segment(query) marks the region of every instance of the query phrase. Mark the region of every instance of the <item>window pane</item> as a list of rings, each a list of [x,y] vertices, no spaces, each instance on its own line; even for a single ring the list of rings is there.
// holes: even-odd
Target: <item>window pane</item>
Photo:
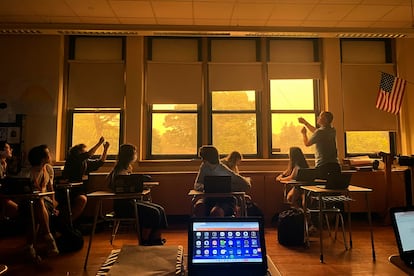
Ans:
[[[108,151],[108,155],[117,155],[119,146],[120,134],[120,113],[104,113],[73,113],[73,120],[72,146],[81,143],[86,144],[88,148],[89,148],[95,145],[102,135],[110,144]],[[101,146],[95,154],[100,154],[103,148]]]
[[[272,114],[272,154],[288,153],[291,146],[297,146],[301,148],[305,154],[314,154],[314,146],[310,147],[304,146],[301,131],[303,125],[298,122],[298,118],[301,117],[305,118],[309,123],[313,124],[315,121],[315,114],[303,114],[298,113],[294,114]],[[310,134],[308,130],[308,138]]]
[[[227,110],[227,111],[234,110],[256,110],[255,95],[255,91],[213,91],[212,94],[212,111]]]
[[[314,110],[314,83],[312,79],[294,79],[292,80],[270,80],[271,98],[271,110]]]
[[[377,153],[381,151],[389,153],[390,149],[389,132],[385,131],[346,131],[346,142],[347,154],[352,154]]]
[[[183,111],[187,110],[192,111],[196,111],[197,109],[197,104],[153,104],[152,107],[153,110],[179,110]]]
[[[257,154],[257,142],[256,119],[256,114],[213,114],[212,129],[213,137],[212,141],[214,146],[219,150],[220,154],[226,154],[236,150],[244,154]]]
[[[193,155],[197,154],[197,114],[163,113],[152,113],[152,146],[151,151],[152,155],[184,155],[189,154]]]

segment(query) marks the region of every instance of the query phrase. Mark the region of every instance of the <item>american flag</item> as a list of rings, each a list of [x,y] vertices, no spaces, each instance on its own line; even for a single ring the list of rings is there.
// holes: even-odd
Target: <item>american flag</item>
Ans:
[[[398,114],[400,110],[404,93],[406,82],[407,81],[387,73],[382,72],[381,80],[378,94],[376,104],[376,108],[388,112],[395,114]]]

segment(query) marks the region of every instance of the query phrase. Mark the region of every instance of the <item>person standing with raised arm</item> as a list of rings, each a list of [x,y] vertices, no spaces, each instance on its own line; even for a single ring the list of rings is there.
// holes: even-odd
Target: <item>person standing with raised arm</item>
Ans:
[[[326,179],[328,174],[340,172],[341,169],[339,163],[337,155],[336,136],[336,129],[332,126],[333,116],[332,112],[324,111],[320,113],[317,119],[318,128],[313,126],[302,117],[298,118],[299,123],[303,124],[304,126],[301,131],[303,138],[304,145],[308,147],[314,145],[315,145],[315,166],[317,170],[319,178]],[[308,138],[307,130],[308,130],[313,134]]]

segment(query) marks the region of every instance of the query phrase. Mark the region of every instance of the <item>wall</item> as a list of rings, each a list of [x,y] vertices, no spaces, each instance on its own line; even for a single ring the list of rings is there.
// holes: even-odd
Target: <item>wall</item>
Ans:
[[[16,113],[22,113],[27,115],[24,137],[26,151],[35,145],[45,143],[49,145],[52,153],[59,160],[64,160],[64,153],[59,148],[64,149],[57,134],[59,130],[65,133],[65,129],[57,128],[58,120],[58,101],[63,85],[63,50],[64,40],[62,36],[24,35],[1,35],[0,40],[0,99],[8,100]],[[144,90],[144,64],[143,60],[144,52],[144,39],[140,37],[127,37],[126,82],[126,112],[125,116],[126,136],[126,141],[139,145],[140,150],[145,149],[144,132],[146,120],[145,116],[144,93],[136,93]],[[327,108],[335,114],[336,118],[334,122],[335,126],[338,130],[338,146],[340,157],[344,155],[344,141],[341,134],[344,129],[343,117],[342,90],[343,85],[340,72],[339,39],[323,39],[323,68],[324,80],[322,84],[323,100],[323,107]],[[401,154],[413,154],[414,150],[411,140],[414,131],[410,126],[414,119],[414,111],[410,107],[414,102],[412,93],[413,85],[408,83],[402,114],[398,119],[402,126],[400,130],[400,137],[403,143]],[[147,161],[139,162],[135,169],[151,171],[193,171],[198,169],[199,161],[195,160],[188,160],[176,161]],[[414,70],[412,66],[414,59],[414,55],[411,50],[414,45],[414,39],[399,39],[397,45],[398,71],[407,80],[414,80]],[[283,170],[286,165],[286,161],[274,160],[248,160],[243,162],[242,169],[254,171]],[[376,120],[375,114],[361,114],[361,116],[375,124]]]
[[[167,215],[190,215],[192,212],[191,198],[187,193],[193,188],[193,184],[196,177],[196,172],[181,172],[169,173],[162,172],[158,173],[150,173],[154,181],[161,183],[151,191],[153,202],[160,204],[165,208]],[[383,217],[387,217],[390,207],[405,205],[404,171],[394,171],[392,174],[392,182],[387,185],[385,178],[384,171],[377,171],[375,172],[358,172],[354,173],[351,180],[351,184],[363,187],[372,188],[373,192],[369,194],[370,206],[372,211]],[[247,172],[241,174],[251,178],[252,188],[248,193],[264,212],[265,217],[265,221],[269,226],[273,216],[289,207],[284,201],[284,188],[282,184],[274,182],[278,172]],[[352,193],[351,197],[355,200],[350,204],[352,212],[366,212],[367,208],[364,194]],[[90,177],[90,185],[88,185],[90,191],[100,190],[105,182],[106,174],[95,174]],[[94,202],[89,202],[84,216],[92,216],[94,211]],[[108,212],[111,208],[110,204],[106,207]]]
[[[6,99],[15,114],[26,114],[25,124],[23,133],[24,147],[26,151],[33,146],[40,144],[48,144],[53,154],[55,153],[56,144],[57,122],[57,101],[59,89],[59,69],[60,59],[64,59],[60,54],[60,37],[56,36],[24,36],[17,35],[13,36],[0,36],[0,99]]]

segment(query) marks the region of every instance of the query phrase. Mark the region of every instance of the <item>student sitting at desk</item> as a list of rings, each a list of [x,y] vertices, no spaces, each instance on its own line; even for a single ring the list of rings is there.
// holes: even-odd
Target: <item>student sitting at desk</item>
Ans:
[[[199,169],[199,171],[194,184],[194,189],[198,191],[204,191],[204,176],[231,176],[231,184],[233,192],[246,192],[250,189],[251,185],[247,179],[236,173],[220,162],[218,150],[213,146],[208,145],[206,146],[202,146],[199,150],[199,155],[202,159],[202,163]],[[208,198],[200,198],[194,205],[194,214],[196,217],[211,216],[231,216],[235,214],[235,203],[233,198],[216,199]]]
[[[283,173],[276,177],[276,181],[289,181],[295,179],[299,169],[304,168],[309,168],[309,166],[302,151],[299,147],[290,147],[289,152],[289,162],[288,167]],[[304,200],[305,200],[303,191],[299,187],[294,187],[289,190],[286,198],[288,202],[292,204],[295,207],[300,207],[304,206]],[[301,203],[298,205],[299,199],[301,199]],[[282,184],[285,185],[287,184]]]
[[[102,166],[103,166],[107,156],[107,152],[110,145],[109,142],[105,142],[104,137],[101,137],[97,143],[92,148],[87,151],[85,144],[79,144],[74,146],[70,149],[67,157],[62,175],[64,179],[70,182],[84,182],[83,186],[72,188],[71,193],[72,220],[74,221],[82,214],[87,202],[85,182],[89,173],[97,170]],[[67,200],[62,189],[58,194],[58,200],[62,206],[67,206]],[[99,159],[90,159],[101,145],[103,145],[103,152]]]
[[[138,212],[142,229],[141,233],[143,245],[162,245],[167,241],[161,237],[161,229],[166,229],[168,225],[164,208],[157,204],[146,201],[137,201]],[[137,160],[136,146],[129,144],[124,144],[120,146],[117,161],[115,166],[108,176],[109,188],[113,189],[115,177],[119,175],[129,175],[132,171],[132,164]],[[131,199],[129,200],[119,199],[114,201],[114,209],[116,216],[123,217],[134,217]]]
[[[230,169],[236,173],[239,173],[239,169],[238,166],[242,160],[242,158],[243,158],[241,153],[237,151],[232,151],[231,153],[224,158],[220,160],[220,161]]]
[[[53,177],[54,175],[52,166],[50,164],[50,155],[48,147],[45,145],[40,145],[31,149],[28,154],[28,159],[31,165],[30,175],[35,191],[44,192],[53,192]],[[49,218],[53,215],[59,215],[56,209],[57,203],[54,199],[54,195],[51,196],[46,196],[34,201],[34,213],[37,231],[37,235],[43,238],[47,246],[47,250],[46,254],[49,256],[53,256],[59,254],[59,251],[49,227]],[[28,229],[27,244],[27,253],[30,258],[35,261],[41,260],[34,247],[34,240],[35,238],[32,231]],[[22,204],[24,213],[28,213],[28,202]]]

